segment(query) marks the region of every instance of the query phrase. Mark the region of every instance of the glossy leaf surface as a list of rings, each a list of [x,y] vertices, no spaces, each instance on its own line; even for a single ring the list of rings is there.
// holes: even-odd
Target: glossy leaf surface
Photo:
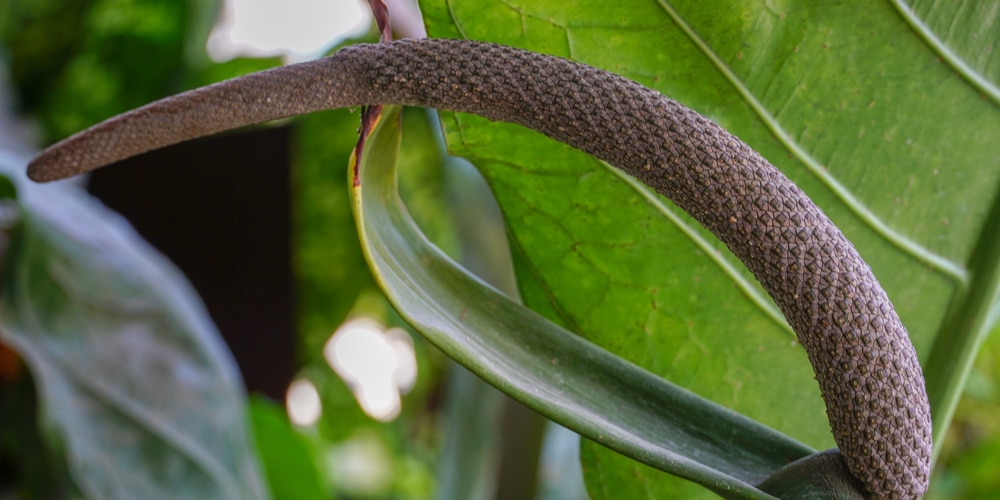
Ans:
[[[1000,212],[994,205],[1000,176],[1000,102],[997,91],[997,10],[988,2],[844,3],[701,1],[618,2],[613,0],[504,2],[424,0],[422,6],[430,36],[486,40],[568,57],[630,77],[707,115],[750,144],[801,186],[854,242],[895,303],[924,364],[934,414],[936,442],[940,443],[980,338],[988,331],[997,294],[1000,240],[995,229]],[[442,114],[450,149],[476,163],[496,194],[508,223],[522,297],[528,306],[641,367],[819,448],[833,446],[821,399],[805,356],[768,298],[727,250],[676,207],[598,161],[523,129],[464,115]],[[682,486],[600,450],[587,454],[590,491],[619,491],[640,478],[637,495],[676,494]]]
[[[468,274],[427,241],[409,217],[399,199],[395,183],[395,156],[399,141],[398,108],[387,106],[377,129],[366,141],[366,152],[361,161],[361,185],[355,188],[355,213],[364,250],[379,283],[401,315],[436,346],[487,381],[541,413],[599,443],[644,462],[695,480],[722,494],[745,497],[767,497],[749,485],[763,479],[791,460],[811,452],[808,448],[623,361],[524,308]]]

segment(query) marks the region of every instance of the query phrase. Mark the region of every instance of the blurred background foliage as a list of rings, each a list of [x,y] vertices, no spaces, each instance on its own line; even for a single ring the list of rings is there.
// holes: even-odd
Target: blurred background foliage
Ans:
[[[76,0],[66,2],[44,0],[39,2],[7,1],[0,11],[3,41],[8,60],[8,70],[17,89],[18,100],[17,111],[30,114],[40,122],[44,143],[64,137],[108,116],[137,106],[184,86],[185,80],[208,63],[196,41],[206,37],[218,9],[218,3],[193,1],[151,2],[131,0],[96,1]]]
[[[328,366],[321,353],[331,334],[350,316],[371,316],[390,326],[402,326],[374,283],[361,254],[348,200],[346,161],[356,140],[357,110],[339,110],[296,119],[291,138],[292,242],[295,300],[294,378],[309,380],[317,389],[324,411],[316,424],[304,427],[291,424],[279,395],[258,394],[250,400],[249,412],[261,458],[274,498],[426,498],[435,495],[457,498],[524,497],[496,485],[520,480],[501,475],[500,423],[518,410],[413,335],[419,375],[413,389],[404,396],[401,416],[386,424],[364,414],[347,384]],[[33,146],[39,148],[105,118],[170,94],[281,63],[277,58],[240,58],[219,64],[208,59],[203,47],[220,11],[220,2],[191,0],[0,0],[0,55],[14,99],[10,113],[34,123]],[[501,288],[510,290],[509,266],[502,255],[473,260],[494,252],[504,235],[493,208],[482,203],[485,188],[463,163],[444,155],[435,116],[422,110],[408,110],[400,165],[402,193],[415,219],[438,246]],[[1000,418],[1000,336],[991,335],[984,345],[941,454],[929,498],[986,498],[1000,494]],[[0,344],[0,498],[60,498],[76,494],[58,447],[37,424],[35,389],[31,377],[14,351]],[[575,488],[548,490],[541,486],[540,498],[572,498],[582,493]],[[508,427],[505,440],[528,439]],[[534,489],[533,471],[522,482]]]
[[[271,378],[286,386],[294,380],[307,380],[316,388],[323,410],[317,421],[305,426],[290,422],[283,395],[252,387],[248,410],[266,478],[274,498],[431,498],[489,498],[496,492],[501,463],[500,427],[509,414],[523,421],[524,410],[449,361],[417,336],[411,336],[419,369],[416,383],[403,398],[401,415],[386,423],[364,413],[348,384],[331,369],[322,352],[332,333],[350,317],[370,317],[390,327],[402,325],[376,287],[361,254],[349,203],[346,166],[357,136],[358,110],[340,110],[304,117],[295,121],[288,143],[292,239],[290,268],[294,271],[294,332],[271,332],[277,344],[284,333],[294,334],[293,374],[283,373],[277,358]],[[14,99],[8,112],[29,122],[30,145],[37,149],[112,115],[174,93],[280,64],[280,58],[238,58],[223,62],[212,62],[205,53],[206,39],[220,12],[220,3],[197,0],[5,0],[0,3],[0,53]],[[401,151],[401,191],[414,217],[438,246],[484,274],[494,274],[510,290],[510,277],[483,256],[497,251],[478,252],[475,260],[462,258],[484,244],[503,248],[503,229],[484,186],[466,164],[445,156],[434,114],[415,109],[406,111],[406,136]],[[14,350],[0,345],[0,413],[0,497],[58,498],[78,495],[55,436],[38,422],[34,381]],[[529,415],[533,425],[508,427],[508,438],[540,444],[540,417]],[[537,447],[532,458],[507,457],[513,471],[538,462]],[[579,489],[551,488],[550,498],[579,497]],[[510,483],[522,488],[534,489],[534,470]],[[242,364],[245,379],[269,368]],[[227,342],[249,332],[225,332]],[[463,224],[472,231],[460,238],[458,226]]]
[[[441,443],[441,396],[446,359],[414,337],[419,368],[417,384],[404,398],[402,415],[386,424],[363,412],[347,384],[335,374],[322,356],[322,347],[346,317],[358,315],[370,316],[390,326],[401,326],[372,280],[359,249],[349,203],[345,172],[358,127],[358,110],[346,110],[303,118],[295,125],[288,151],[295,161],[291,177],[295,178],[291,226],[295,227],[292,255],[296,281],[295,379],[308,379],[317,389],[322,402],[322,417],[307,427],[291,425],[280,394],[252,398],[249,409],[255,437],[272,492],[275,498],[314,498],[336,496],[359,498],[427,498],[435,490],[436,456]],[[35,122],[33,146],[42,147],[107,117],[173,93],[280,64],[279,58],[239,58],[221,63],[212,62],[205,53],[206,38],[220,11],[220,2],[144,0],[6,0],[0,3],[0,52],[14,97],[12,113]],[[3,390],[0,399],[0,497],[16,493],[26,498],[53,498],[73,496],[75,489],[49,433],[37,426],[33,380],[13,350],[0,348]],[[442,248],[457,249],[454,222],[444,192],[440,145],[426,111],[414,110],[407,117],[408,138],[403,159],[411,178],[403,180],[413,212]]]

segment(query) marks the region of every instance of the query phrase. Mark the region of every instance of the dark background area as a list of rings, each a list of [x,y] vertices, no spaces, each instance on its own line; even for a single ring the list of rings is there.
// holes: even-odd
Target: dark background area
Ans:
[[[256,129],[210,137],[157,150],[93,172],[89,185],[90,192],[129,220],[141,235],[177,265],[193,284],[238,363],[248,390],[281,401],[294,373],[295,329],[295,286],[292,263],[291,190],[289,150],[292,127],[282,126]]]

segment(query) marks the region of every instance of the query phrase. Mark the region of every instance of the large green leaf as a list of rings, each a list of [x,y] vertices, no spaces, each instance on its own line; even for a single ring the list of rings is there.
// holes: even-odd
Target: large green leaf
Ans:
[[[994,203],[1000,178],[1000,110],[997,88],[998,11],[994,2],[921,2],[911,8],[901,2],[747,2],[734,0],[625,2],[606,0],[422,1],[429,36],[489,40],[576,59],[630,77],[708,115],[754,147],[803,188],[847,234],[873,268],[898,309],[925,366],[939,445],[977,344],[989,327],[989,308],[995,301],[1000,255]],[[819,393],[804,354],[773,305],[743,268],[718,241],[668,202],[598,161],[524,129],[459,114],[444,114],[443,120],[452,153],[472,159],[492,186],[507,220],[523,299],[527,305],[590,340],[655,373],[817,447],[833,446]],[[664,476],[595,449],[586,462],[591,493],[639,484],[638,495],[679,494]]]
[[[66,459],[76,486],[89,498],[266,498],[265,481],[258,471],[246,423],[244,391],[233,360],[190,285],[174,267],[145,243],[123,219],[101,206],[78,187],[66,182],[42,186],[20,182],[27,159],[4,156],[0,160],[4,174],[17,181],[20,221],[14,229],[3,262],[2,300],[0,304],[0,336],[24,357],[37,382],[44,421],[65,449]]]
[[[744,497],[769,497],[751,486],[766,478],[789,461],[810,454],[810,449],[757,423],[696,396],[614,356],[519,305],[467,273],[426,240],[414,224],[399,199],[396,187],[395,156],[399,141],[398,107],[386,107],[376,131],[366,140],[366,152],[361,161],[360,186],[354,189],[356,218],[363,249],[377,280],[399,313],[435,345],[488,382],[541,413],[595,441],[641,461],[701,483],[722,495]]]

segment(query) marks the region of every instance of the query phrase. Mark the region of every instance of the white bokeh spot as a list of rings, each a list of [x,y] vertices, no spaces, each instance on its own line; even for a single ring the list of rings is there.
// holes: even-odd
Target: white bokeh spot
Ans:
[[[370,29],[370,12],[365,4],[357,0],[225,0],[222,13],[208,40],[207,50],[212,60],[225,61],[240,56],[258,57],[281,56],[293,61],[305,60],[317,57],[344,38],[351,36],[360,36]]]
[[[297,379],[291,383],[287,391],[286,398],[286,410],[291,421],[295,424],[301,426],[309,426],[314,424],[318,420],[322,413],[322,408],[320,398],[317,389],[310,381],[303,379]]]
[[[362,409],[369,415],[381,421],[391,421],[401,412],[401,394],[409,391],[416,381],[417,367],[412,340],[404,330],[396,328],[386,331],[380,323],[369,318],[356,318],[346,322],[337,330],[323,348],[324,357],[333,369],[349,386]]]

